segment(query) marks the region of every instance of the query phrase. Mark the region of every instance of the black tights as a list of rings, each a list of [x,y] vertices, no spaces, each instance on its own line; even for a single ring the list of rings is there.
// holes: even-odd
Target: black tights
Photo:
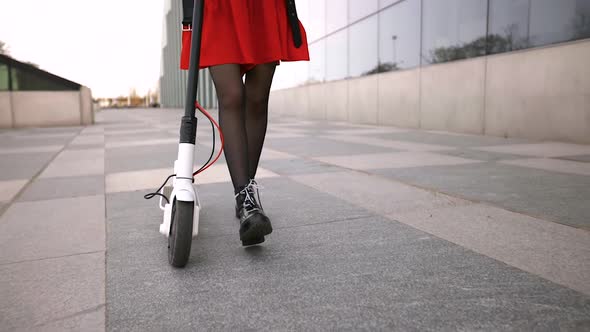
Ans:
[[[274,62],[256,66],[246,73],[244,84],[240,70],[240,66],[236,64],[227,64],[210,67],[210,71],[217,93],[219,104],[219,120],[225,143],[224,152],[234,189],[236,193],[244,186],[248,184],[250,179],[254,179],[260,158],[266,133],[268,118],[268,104],[270,89],[276,65]]]

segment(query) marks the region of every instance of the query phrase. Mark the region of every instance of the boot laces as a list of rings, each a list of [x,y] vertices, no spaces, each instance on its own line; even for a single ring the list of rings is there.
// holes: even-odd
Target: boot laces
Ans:
[[[262,209],[262,204],[260,203],[259,188],[263,188],[253,179],[251,179],[247,186],[235,195],[236,199],[240,195],[244,194],[245,195],[244,199],[243,204],[249,212],[250,211],[256,209]]]

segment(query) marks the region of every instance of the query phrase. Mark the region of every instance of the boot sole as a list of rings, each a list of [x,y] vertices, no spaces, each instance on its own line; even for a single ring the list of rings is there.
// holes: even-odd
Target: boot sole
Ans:
[[[253,220],[247,221],[247,230],[243,231],[241,226],[240,231],[240,238],[243,246],[248,246],[263,243],[265,240],[265,236],[272,233],[272,226],[270,222],[267,218],[264,218],[253,216]]]

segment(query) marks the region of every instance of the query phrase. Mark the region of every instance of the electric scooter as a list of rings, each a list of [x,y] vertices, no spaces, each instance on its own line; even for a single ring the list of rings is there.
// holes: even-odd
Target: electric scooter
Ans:
[[[223,149],[223,136],[218,124],[196,101],[197,93],[203,11],[203,0],[195,0],[192,15],[192,20],[190,25],[183,20],[183,30],[192,29],[190,49],[190,61],[186,94],[185,113],[181,120],[180,135],[180,140],[177,159],[174,163],[174,173],[168,177],[164,183],[156,192],[145,195],[146,200],[156,196],[160,197],[159,207],[164,212],[163,221],[159,228],[160,233],[168,237],[168,259],[170,264],[175,267],[183,267],[187,264],[190,254],[192,239],[198,235],[199,217],[202,207],[194,181],[194,176],[205,170],[218,160]],[[213,147],[208,161],[197,171],[193,172],[197,123],[195,114],[197,108],[210,120],[213,129],[217,128],[221,141],[221,147],[216,158],[211,162],[215,148],[215,129],[213,133]],[[173,177],[172,186],[165,186],[169,179]]]

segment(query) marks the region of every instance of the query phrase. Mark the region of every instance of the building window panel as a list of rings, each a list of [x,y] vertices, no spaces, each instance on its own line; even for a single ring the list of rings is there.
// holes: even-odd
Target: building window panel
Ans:
[[[422,33],[423,39],[422,62],[426,64],[450,61],[486,55],[487,0],[450,0],[446,1],[432,0],[423,0],[423,22]]]
[[[309,10],[309,19],[306,21],[302,21],[306,30],[308,41],[312,42],[316,40],[325,36],[326,32],[326,0],[314,0]]]
[[[402,0],[379,0],[379,9],[381,9],[388,6],[398,2],[404,1]]]
[[[379,72],[383,72],[401,69],[411,68],[419,66],[420,62],[420,0],[407,0],[395,5],[380,12],[379,17]]]
[[[510,1],[500,0],[490,0],[489,19],[489,28],[487,42],[487,53],[491,54],[504,52],[521,49],[525,48],[529,46],[528,36],[529,22],[529,10],[530,0],[514,0]]]
[[[537,46],[585,38],[590,38],[590,0],[562,0],[558,1],[550,0],[531,0],[531,11],[530,15],[531,19],[530,28],[530,41],[533,46]]]
[[[375,15],[359,22],[349,27],[349,36],[350,40],[349,47],[349,75],[353,77],[373,74],[378,72],[378,17]]]
[[[370,15],[376,13],[378,9],[379,0],[348,0],[348,20],[349,24],[354,22],[360,19]]]
[[[326,0],[326,33],[330,33],[342,28],[346,26],[348,21],[347,19],[348,15],[348,2],[341,0]]]
[[[325,38],[309,46],[310,59],[309,66],[309,82],[312,83],[321,82],[325,81],[326,77],[326,43]]]
[[[0,91],[7,91],[10,89],[9,84],[9,67],[5,64],[0,63]]]
[[[329,36],[326,40],[326,80],[334,80],[346,78],[348,75],[347,68],[348,70],[348,38],[346,29]]]

